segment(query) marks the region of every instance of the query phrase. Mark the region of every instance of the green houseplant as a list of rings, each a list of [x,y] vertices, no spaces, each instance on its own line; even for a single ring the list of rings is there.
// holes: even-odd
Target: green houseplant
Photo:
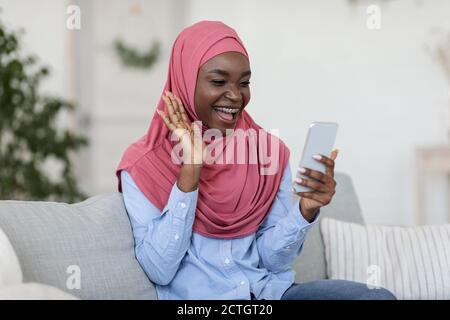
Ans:
[[[75,106],[61,98],[39,94],[39,88],[41,81],[49,75],[49,69],[39,64],[36,58],[30,55],[25,56],[21,53],[20,40],[21,32],[8,30],[0,20],[0,199],[33,200],[46,200],[72,202],[78,201],[86,197],[78,189],[71,161],[71,154],[88,143],[86,138],[75,134],[65,129],[59,129],[56,125],[56,118],[61,111],[66,110],[72,112]],[[52,173],[53,180],[44,169],[45,161],[49,161],[62,169]]]

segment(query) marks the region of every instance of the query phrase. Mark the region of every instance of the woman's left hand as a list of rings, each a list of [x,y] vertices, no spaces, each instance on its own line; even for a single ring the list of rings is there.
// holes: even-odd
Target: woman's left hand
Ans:
[[[318,211],[323,206],[329,205],[335,193],[336,183],[334,179],[334,174],[335,160],[337,157],[338,151],[337,149],[332,151],[330,157],[320,155],[320,159],[316,159],[316,160],[325,164],[326,168],[325,173],[307,168],[303,168],[306,171],[302,172],[302,167],[297,171],[303,175],[314,179],[303,179],[295,178],[294,183],[311,188],[314,191],[306,192],[293,192],[301,197],[299,204],[301,213],[308,222],[313,222]]]

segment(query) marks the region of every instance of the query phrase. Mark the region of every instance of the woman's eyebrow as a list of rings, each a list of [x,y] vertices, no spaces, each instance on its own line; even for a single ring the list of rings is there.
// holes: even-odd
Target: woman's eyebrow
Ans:
[[[208,72],[209,73],[215,73],[224,76],[229,76],[229,73],[227,71],[220,69],[213,69]],[[251,70],[246,70],[248,71],[244,71],[241,75],[241,77],[247,76],[251,75]]]

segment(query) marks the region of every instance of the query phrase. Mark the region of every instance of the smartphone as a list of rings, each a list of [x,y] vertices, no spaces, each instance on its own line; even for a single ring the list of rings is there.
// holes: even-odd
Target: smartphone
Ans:
[[[313,155],[324,155],[329,157],[333,149],[339,124],[331,122],[313,122],[309,127],[304,147],[302,152],[301,159],[299,163],[299,167],[308,168],[325,173],[326,165],[313,158]],[[294,182],[294,189],[298,192],[309,192],[313,190],[308,187],[299,185]],[[311,179],[313,178],[301,174],[297,171],[296,178]]]

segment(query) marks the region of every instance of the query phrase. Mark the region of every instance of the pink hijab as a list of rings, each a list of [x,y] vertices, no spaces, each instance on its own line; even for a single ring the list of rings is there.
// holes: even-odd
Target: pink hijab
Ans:
[[[199,185],[199,193],[193,231],[205,236],[219,238],[235,238],[247,236],[255,232],[263,221],[269,210],[280,186],[283,173],[289,157],[289,150],[278,138],[263,131],[267,135],[258,136],[258,140],[264,139],[270,154],[271,138],[279,142],[278,169],[275,174],[267,175],[260,174],[260,164],[205,164],[202,170]],[[246,49],[234,30],[221,22],[211,21],[201,21],[183,30],[175,40],[170,58],[168,78],[163,92],[167,90],[180,97],[191,121],[199,120],[194,109],[194,97],[198,71],[201,65],[213,57],[222,53],[232,51],[239,52],[248,57]],[[170,132],[155,111],[148,133],[127,148],[116,171],[119,182],[118,188],[121,193],[120,171],[125,170],[131,175],[139,188],[152,203],[162,211],[166,205],[173,186],[179,176],[180,166],[171,162],[171,153],[174,143],[170,139]],[[247,112],[243,110],[236,124],[236,129],[253,129],[258,132],[263,129],[256,124]],[[157,109],[165,110],[165,103],[160,99]],[[246,143],[251,143],[249,138]]]

